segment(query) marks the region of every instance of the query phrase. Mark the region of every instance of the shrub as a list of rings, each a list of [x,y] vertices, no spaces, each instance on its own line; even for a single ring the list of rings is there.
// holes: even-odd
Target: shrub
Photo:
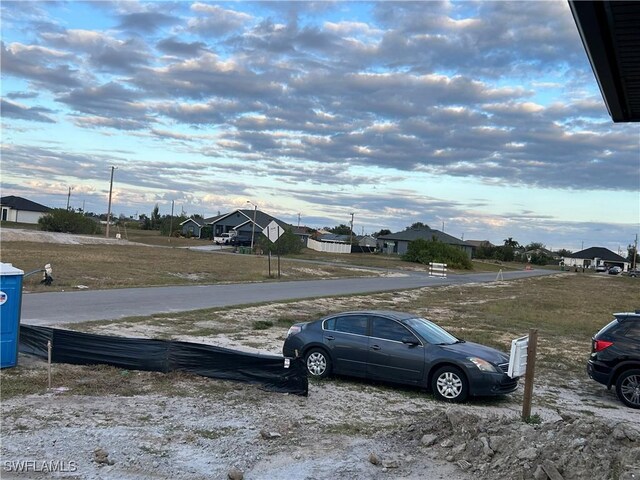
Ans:
[[[445,263],[448,267],[456,269],[472,269],[472,265],[471,261],[466,253],[454,246],[449,245],[434,239],[430,241],[423,239],[419,239],[410,242],[406,254],[402,255],[402,260],[424,264],[435,263]]]
[[[38,221],[39,228],[44,231],[61,232],[79,234],[101,234],[101,228],[99,224],[82,214],[60,208],[54,209],[42,216]]]

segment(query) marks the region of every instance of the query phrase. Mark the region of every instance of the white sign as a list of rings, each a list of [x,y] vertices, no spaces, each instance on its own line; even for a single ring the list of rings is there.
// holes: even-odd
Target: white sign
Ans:
[[[512,378],[520,377],[524,375],[526,371],[529,336],[525,336],[523,337],[512,340],[508,370],[507,375]]]
[[[284,229],[276,222],[273,219],[262,231],[265,236],[274,244],[278,239],[284,232]]]

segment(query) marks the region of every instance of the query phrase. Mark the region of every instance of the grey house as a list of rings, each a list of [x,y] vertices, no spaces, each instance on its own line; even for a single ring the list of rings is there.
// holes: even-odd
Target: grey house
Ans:
[[[223,233],[227,233],[233,230],[246,236],[250,236],[253,228],[254,213],[255,215],[255,234],[261,233],[264,228],[272,221],[275,221],[283,230],[291,227],[288,224],[259,210],[247,209],[239,209],[224,215],[217,217],[212,221],[206,223],[212,226],[214,236],[218,236]]]
[[[188,236],[190,235],[197,238],[202,238],[202,230],[203,228],[222,216],[223,215],[218,215],[218,216],[206,218],[206,219],[199,217],[196,218],[192,217],[186,220],[179,224],[181,228],[182,235]]]
[[[440,231],[427,228],[418,229],[410,229],[377,237],[377,244],[378,248],[382,253],[402,255],[406,253],[410,242],[419,239],[423,239],[428,241],[435,240],[454,246],[462,250],[471,258],[472,254],[472,246],[462,240]]]
[[[7,196],[0,198],[1,214],[2,221],[26,223],[33,224],[37,224],[40,217],[46,213],[51,211],[51,208],[37,203],[21,197],[13,196]]]
[[[619,266],[625,271],[629,270],[631,263],[625,258],[604,247],[591,247],[586,249],[567,255],[562,258],[562,264],[567,267],[592,268],[603,265],[608,267],[615,266]]]

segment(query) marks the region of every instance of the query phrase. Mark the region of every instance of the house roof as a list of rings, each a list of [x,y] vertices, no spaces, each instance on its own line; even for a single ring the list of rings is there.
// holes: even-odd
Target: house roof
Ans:
[[[350,235],[345,235],[329,233],[328,234],[324,234],[320,236],[320,241],[330,242],[349,243],[351,238]]]
[[[568,255],[565,256],[569,258],[590,259],[599,258],[606,261],[626,262],[627,260],[619,255],[603,247],[591,247]]]
[[[276,221],[283,229],[290,227],[288,224],[259,210],[247,209],[238,209],[226,214],[216,217],[210,222],[206,222],[212,225],[237,213],[240,214],[240,220],[236,226],[237,227],[253,222],[254,214],[255,211],[255,220],[256,228],[263,229],[272,221]]]
[[[480,247],[493,247],[496,245],[493,245],[490,241],[486,240],[465,240],[466,243],[472,246],[477,248]]]
[[[0,204],[11,208],[16,210],[36,212],[49,212],[51,208],[37,203],[21,197],[11,196],[6,196],[1,198],[0,199]]]
[[[420,229],[408,229],[403,231],[377,237],[379,240],[404,241],[413,241],[419,239],[431,240],[433,237],[437,240],[450,245],[471,246],[467,243],[457,238],[440,231],[427,228]]]
[[[640,122],[640,46],[640,1],[584,1],[570,0],[569,4],[577,27],[607,108],[614,122]]]
[[[179,225],[181,226],[189,222],[191,222],[195,223],[198,227],[202,227],[202,224],[196,220],[192,217],[191,217],[186,220],[180,223]]]

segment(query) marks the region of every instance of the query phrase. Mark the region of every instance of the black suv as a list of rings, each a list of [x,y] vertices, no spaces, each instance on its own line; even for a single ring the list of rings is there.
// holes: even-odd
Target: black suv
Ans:
[[[587,373],[594,380],[605,385],[609,388],[614,385],[619,399],[626,405],[632,408],[640,409],[640,309],[633,313],[618,313],[614,314],[615,319],[598,332],[592,339],[592,350],[587,366]]]

